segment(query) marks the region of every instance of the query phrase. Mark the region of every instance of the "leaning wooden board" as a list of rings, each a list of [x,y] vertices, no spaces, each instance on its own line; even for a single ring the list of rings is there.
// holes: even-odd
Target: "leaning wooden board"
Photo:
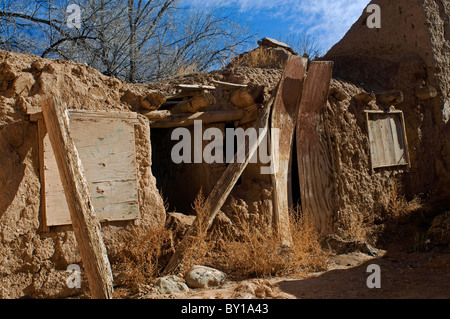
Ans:
[[[288,61],[282,78],[279,86],[271,118],[271,142],[274,171],[272,175],[275,226],[281,239],[281,243],[289,246],[292,241],[289,226],[289,188],[291,184],[289,180],[290,176],[292,160],[292,149],[300,100],[302,95],[303,86],[308,60],[300,57],[292,56]]]
[[[296,139],[302,207],[303,211],[312,214],[317,230],[322,233],[327,233],[331,231],[332,215],[331,201],[332,191],[331,178],[333,171],[332,159],[328,147],[328,143],[323,125],[323,112],[327,103],[333,68],[333,62],[312,62],[308,71],[308,75],[305,84],[298,117]]]
[[[130,114],[108,113],[98,112],[92,113],[76,111],[70,111],[70,123],[73,139],[80,155],[91,192],[92,199],[98,218],[101,222],[112,221],[135,220],[139,218],[138,188],[136,164],[136,155],[134,126],[138,118],[130,118]],[[65,196],[51,143],[42,120],[38,120],[40,136],[41,170],[41,176],[43,189],[43,221],[45,225],[42,230],[48,230],[48,227],[70,225],[71,220]]]

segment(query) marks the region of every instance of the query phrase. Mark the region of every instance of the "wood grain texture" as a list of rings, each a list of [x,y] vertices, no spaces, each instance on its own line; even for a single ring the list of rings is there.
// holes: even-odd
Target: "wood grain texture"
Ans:
[[[302,94],[307,62],[306,58],[292,56],[287,62],[278,90],[271,117],[271,139],[272,155],[275,172],[272,176],[274,215],[274,223],[283,245],[291,246],[292,238],[289,227],[289,210],[292,205],[289,200],[291,188],[291,172],[293,144],[298,114],[300,101]],[[274,128],[278,130],[276,136]]]
[[[105,246],[100,231],[101,227],[96,217],[90,194],[88,183],[84,176],[82,163],[70,132],[69,119],[68,113],[64,104],[53,99],[48,99],[41,104],[45,123],[55,156],[71,217],[73,228],[84,267],[89,283],[91,294],[94,299],[111,299],[113,291],[113,277]]]
[[[134,220],[140,217],[138,197],[138,188],[136,164],[136,154],[134,128],[134,121],[120,117],[111,116],[103,117],[99,115],[85,117],[81,115],[70,113],[70,121],[72,136],[84,166],[85,175],[90,187],[93,204],[96,208],[97,217],[100,222]],[[52,146],[48,135],[44,135],[43,140],[44,185],[45,191],[45,213],[47,226],[71,225],[71,219]]]
[[[296,143],[297,141],[297,151],[299,178],[301,193],[302,211],[312,214],[317,230],[323,234],[332,232],[332,220],[333,212],[331,203],[333,166],[326,135],[321,124],[323,120],[322,114],[327,102],[333,67],[333,62],[312,62],[310,66],[305,84],[298,117]]]
[[[396,166],[404,166],[409,165],[409,156],[404,125],[403,113],[399,111],[381,112],[375,111],[366,111],[366,117],[368,129],[371,157],[372,170],[378,168]]]

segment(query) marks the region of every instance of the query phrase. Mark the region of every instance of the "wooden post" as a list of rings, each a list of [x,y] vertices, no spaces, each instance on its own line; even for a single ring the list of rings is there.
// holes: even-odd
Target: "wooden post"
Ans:
[[[300,106],[299,115],[297,123],[297,150],[302,207],[303,211],[312,215],[316,228],[320,233],[325,234],[331,231],[332,216],[333,212],[331,207],[332,175],[333,170],[332,161],[326,136],[325,135],[322,121],[323,119],[322,113],[327,103],[333,68],[333,62],[312,62],[307,77]]]
[[[287,62],[284,73],[279,86],[273,110],[271,124],[271,132],[272,136],[271,141],[272,155],[275,171],[272,175],[274,217],[275,226],[280,237],[282,245],[290,246],[292,243],[292,238],[291,231],[289,227],[289,203],[291,183],[291,172],[293,143],[300,101],[302,94],[304,80],[308,59],[294,56],[290,58]],[[274,129],[278,130],[278,136],[274,135]]]
[[[209,214],[206,220],[206,228],[210,228],[216,216],[251,159],[268,132],[268,123],[271,107],[274,103],[272,98],[264,107],[261,111],[253,127],[257,130],[258,134],[257,142],[250,146],[247,138],[245,142],[245,147],[238,147],[238,153],[235,155],[234,162],[229,165],[211,192],[207,199],[205,204],[209,207]],[[199,221],[197,217],[183,238],[165,269],[162,275],[166,275],[177,269],[183,258],[186,251],[189,247],[189,240],[198,233]],[[242,158],[246,159],[241,162],[237,161]],[[259,129],[263,129],[262,133]]]
[[[96,217],[94,209],[91,203],[90,193],[88,184],[84,176],[80,158],[70,133],[68,112],[64,104],[53,99],[45,100],[41,104],[46,127],[52,145],[66,197],[71,217],[73,229],[76,237],[80,253],[89,283],[92,298],[97,299],[111,299],[113,291],[113,277],[105,246],[103,242],[100,230],[101,226]]]

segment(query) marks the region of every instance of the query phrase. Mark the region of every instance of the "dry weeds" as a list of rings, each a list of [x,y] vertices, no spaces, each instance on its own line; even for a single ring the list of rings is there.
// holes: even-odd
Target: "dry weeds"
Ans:
[[[169,253],[172,249],[172,233],[163,226],[159,227],[137,226],[133,226],[122,234],[121,243],[116,258],[114,258],[120,284],[130,287],[136,287],[140,284],[148,284],[153,279],[159,276],[164,266],[164,262],[163,257]]]
[[[263,218],[247,219],[240,217],[234,226],[238,228],[240,234],[239,238],[229,238],[222,236],[213,236],[208,230],[207,216],[209,215],[209,206],[202,191],[193,202],[193,208],[197,215],[198,229],[195,235],[191,237],[182,265],[176,271],[181,274],[194,265],[201,264],[217,268],[236,278],[264,278],[272,276],[293,275],[308,271],[325,270],[328,258],[321,248],[318,235],[314,228],[311,215],[298,210],[291,213],[290,226],[293,238],[293,247],[281,247],[278,235],[270,232],[267,223]],[[163,227],[157,228],[135,226],[123,235],[122,241],[115,263],[120,274],[120,281],[123,286],[136,287],[140,284],[147,284],[160,275],[172,252],[174,251],[172,233]]]
[[[390,218],[397,222],[402,219],[408,218],[412,213],[418,211],[424,207],[423,202],[420,197],[416,196],[410,201],[407,200],[403,194],[401,194],[401,184],[393,178],[390,182],[390,195],[388,199],[388,213]]]
[[[244,66],[252,68],[261,68],[265,67],[278,68],[284,68],[284,62],[278,58],[274,50],[268,50],[258,46],[258,48],[243,55],[237,58],[233,61],[235,65]]]
[[[238,219],[237,227],[239,228],[241,235],[239,240],[226,239],[222,239],[218,245],[223,253],[221,257],[216,259],[217,266],[226,272],[237,277],[252,278],[263,278],[271,276],[290,275],[294,275],[306,271],[312,271],[325,269],[326,265],[327,257],[320,247],[318,235],[314,228],[311,216],[298,210],[290,214],[290,228],[292,232],[293,242],[291,247],[284,247],[280,245],[280,239],[277,234],[267,232],[267,225],[260,221],[249,221],[242,218]]]

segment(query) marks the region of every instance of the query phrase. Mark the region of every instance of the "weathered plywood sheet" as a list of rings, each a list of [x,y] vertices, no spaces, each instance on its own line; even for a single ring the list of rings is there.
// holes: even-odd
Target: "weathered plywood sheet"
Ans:
[[[409,165],[407,142],[404,132],[404,126],[403,115],[401,111],[384,113],[385,112],[372,112],[368,111],[367,114],[368,129],[371,154],[372,168],[377,168],[394,166]]]
[[[97,216],[101,222],[131,220],[139,218],[138,190],[137,186],[136,157],[134,127],[134,121],[117,118],[90,117],[84,118],[78,115],[71,117],[70,125],[73,139],[78,150],[89,186],[93,203]],[[71,225],[71,220],[52,147],[48,135],[44,133],[43,140],[43,147],[45,207],[45,218],[48,226]]]
[[[322,234],[326,234],[332,232],[333,224],[333,211],[331,203],[333,186],[332,185],[333,166],[327,138],[323,125],[323,113],[326,107],[333,68],[333,62],[322,61],[324,62],[312,62],[309,68],[301,102],[297,124],[297,133],[296,137],[300,187],[301,191],[302,210],[312,215],[317,230]]]
[[[283,244],[290,245],[291,241],[291,237],[289,227],[289,208],[290,210],[289,196],[290,189],[292,184],[290,180],[291,176],[291,172],[293,143],[300,101],[302,94],[305,75],[308,59],[299,57],[293,57],[288,60],[277,94],[272,114],[271,123],[271,137],[272,154],[275,171],[272,176],[272,182],[274,193],[274,207],[275,225],[279,234]]]

